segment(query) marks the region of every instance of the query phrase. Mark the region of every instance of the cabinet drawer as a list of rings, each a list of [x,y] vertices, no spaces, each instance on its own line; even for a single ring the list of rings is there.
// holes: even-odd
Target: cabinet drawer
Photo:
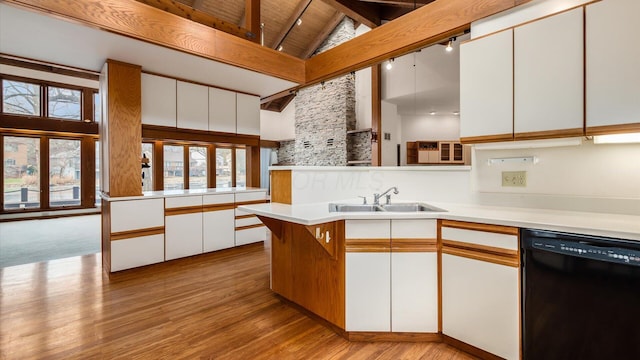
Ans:
[[[121,232],[142,229],[161,227],[164,226],[164,203],[163,199],[150,199],[146,200],[119,201],[110,203],[111,233]]]
[[[259,220],[256,216],[252,215],[250,216],[238,218],[236,217],[235,221],[235,225],[236,227],[240,227],[252,225],[262,224],[260,220]]]
[[[391,237],[394,239],[400,238],[423,239],[437,239],[437,221],[434,219],[424,219],[418,220],[414,219],[410,220],[397,220],[393,219],[391,223]]]
[[[224,204],[233,204],[235,200],[233,194],[221,194],[217,195],[203,195],[202,200],[202,205]]]
[[[390,220],[347,220],[345,223],[345,237],[348,239],[390,239],[391,232],[390,227]]]
[[[180,208],[185,207],[202,206],[202,196],[184,196],[180,197],[167,197],[165,200],[165,208],[169,209],[170,208]]]
[[[239,203],[254,201],[262,200],[266,200],[266,192],[262,191],[257,191],[259,192],[254,192],[236,193],[235,196],[235,201]]]
[[[111,272],[162,262],[165,260],[164,247],[164,234],[157,234],[156,235],[144,236],[114,241],[111,242]]]
[[[505,234],[458,228],[447,227],[443,224],[441,237],[443,241],[447,240],[471,244],[511,250],[518,251],[518,234]]]
[[[266,227],[262,226],[258,226],[260,227],[248,228],[249,229],[236,230],[235,235],[235,245],[238,246],[258,242],[266,240]]]

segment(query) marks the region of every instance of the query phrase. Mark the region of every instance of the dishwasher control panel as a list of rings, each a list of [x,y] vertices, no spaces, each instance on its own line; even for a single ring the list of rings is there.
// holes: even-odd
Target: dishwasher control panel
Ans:
[[[569,242],[560,240],[548,239],[540,239],[536,238],[531,240],[531,248],[548,251],[570,256],[579,257],[603,261],[625,264],[636,266],[640,266],[640,250],[615,247],[610,247],[599,245],[594,245],[584,242]]]

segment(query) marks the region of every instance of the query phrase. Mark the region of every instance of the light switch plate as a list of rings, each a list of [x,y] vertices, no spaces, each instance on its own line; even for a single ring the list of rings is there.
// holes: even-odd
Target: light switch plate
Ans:
[[[526,187],[526,171],[502,171],[502,187]]]

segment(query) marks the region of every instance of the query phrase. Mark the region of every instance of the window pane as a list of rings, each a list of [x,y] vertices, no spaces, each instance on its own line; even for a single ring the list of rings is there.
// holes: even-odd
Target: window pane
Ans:
[[[184,189],[184,146],[174,146],[164,145],[164,190]]]
[[[101,199],[99,195],[101,189],[100,182],[101,182],[100,175],[100,143],[99,141],[95,141],[95,189],[96,193],[95,200],[95,205],[97,206],[101,204]]]
[[[5,113],[40,116],[41,113],[40,108],[40,87],[39,85],[22,82],[6,80],[2,80],[3,90],[3,112]]]
[[[246,149],[242,148],[238,148],[236,151],[236,168],[235,166],[236,172],[236,187],[246,187]]]
[[[48,89],[48,116],[58,118],[74,120],[81,120],[81,91],[54,87],[49,86]]]
[[[94,93],[93,97],[94,115],[94,122],[100,122],[101,118],[101,101],[99,93]]]
[[[152,178],[153,173],[152,169],[153,153],[153,143],[142,143],[142,158],[146,157],[148,159],[147,168],[143,162],[142,169],[142,183],[143,191],[153,191],[153,176]]]
[[[231,149],[227,148],[216,148],[216,187],[223,188],[227,187],[231,187]]]
[[[207,189],[207,147],[189,147],[189,189]]]
[[[49,178],[50,184],[49,188],[50,194],[50,207],[67,206],[79,206],[81,194],[80,188],[81,184],[80,140],[51,139],[49,142]]]
[[[22,208],[40,208],[40,173],[39,169],[40,157],[40,138],[14,137],[7,137],[4,137],[4,172],[3,177],[4,181],[4,208],[8,210]]]

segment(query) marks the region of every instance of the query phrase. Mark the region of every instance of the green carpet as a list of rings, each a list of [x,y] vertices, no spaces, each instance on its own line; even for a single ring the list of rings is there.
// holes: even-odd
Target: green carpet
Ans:
[[[0,268],[5,267],[50,260],[96,253],[101,251],[101,233],[100,215],[86,215],[52,219],[34,220],[7,222],[0,223]]]

